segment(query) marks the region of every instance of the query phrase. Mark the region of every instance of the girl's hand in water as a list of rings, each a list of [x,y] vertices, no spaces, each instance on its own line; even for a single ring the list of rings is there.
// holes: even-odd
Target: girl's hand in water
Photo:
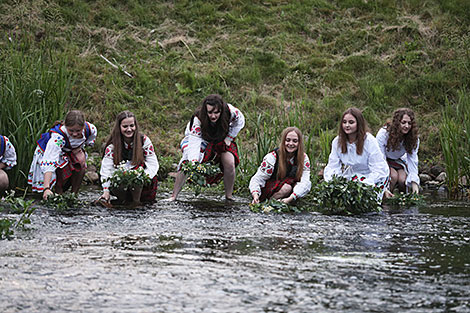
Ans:
[[[291,196],[290,196],[286,198],[281,199],[280,201],[284,203],[288,204],[294,200],[294,198],[292,194]]]
[[[258,193],[254,193],[252,194],[253,198],[253,199],[251,203],[254,204],[260,203],[259,202],[259,195]]]
[[[46,188],[43,192],[43,200],[47,200],[47,198],[51,195],[53,195],[53,192],[49,189],[51,188]]]
[[[111,201],[110,200],[110,192],[107,190],[106,189],[100,197],[99,197],[98,201],[102,199],[106,201],[107,202]]]

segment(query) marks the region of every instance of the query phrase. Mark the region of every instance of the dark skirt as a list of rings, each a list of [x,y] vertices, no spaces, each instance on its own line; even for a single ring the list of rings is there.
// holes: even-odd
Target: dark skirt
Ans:
[[[158,185],[157,175],[155,175],[152,180],[150,184],[143,187],[143,188],[140,199],[141,202],[151,202],[155,201]]]
[[[259,197],[260,202],[270,198],[284,186],[284,184],[288,184],[292,186],[293,187],[296,182],[295,178],[289,177],[287,178],[281,180],[273,179],[268,180],[265,185],[266,186],[261,189],[261,193],[260,198]]]
[[[73,172],[79,172],[83,169],[87,168],[86,164],[86,160],[83,162],[79,162],[75,155],[71,152],[65,152],[68,159],[68,163],[62,168],[56,168],[56,188],[59,188],[65,191],[72,185],[68,180],[73,174]]]
[[[143,186],[142,191],[140,198],[140,202],[143,202],[150,203],[155,201],[158,185],[157,175],[155,175],[150,184]],[[133,201],[132,194],[129,190],[127,191],[126,192],[126,197],[125,201],[129,202]],[[117,196],[117,190],[112,188],[111,187],[110,191],[112,195]]]
[[[238,153],[238,149],[235,140],[231,142],[230,146],[227,146],[224,141],[216,143],[209,143],[206,148],[204,152],[204,156],[202,162],[203,163],[211,162],[215,164],[219,164],[220,170],[221,168],[221,173],[216,174],[215,176],[211,176],[206,178],[206,183],[209,185],[218,183],[222,179],[223,175],[223,167],[221,163],[221,154],[225,152],[229,152],[233,154],[235,159],[235,166],[237,166],[240,162]]]
[[[393,159],[387,158],[387,162],[390,168],[392,168],[396,170],[400,170],[404,169],[405,171],[407,170],[406,165],[401,159]]]

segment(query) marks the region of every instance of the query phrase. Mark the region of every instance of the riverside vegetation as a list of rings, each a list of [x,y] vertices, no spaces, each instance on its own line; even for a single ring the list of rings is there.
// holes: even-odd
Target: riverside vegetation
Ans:
[[[24,187],[35,143],[39,136],[70,108],[82,109],[99,130],[95,151],[99,151],[117,113],[126,109],[134,111],[144,131],[152,140],[162,165],[159,174],[165,177],[179,157],[179,146],[185,124],[206,94],[218,93],[242,110],[246,118],[246,126],[237,139],[242,164],[237,168],[236,192],[247,192],[248,183],[265,153],[277,145],[274,140],[286,126],[297,125],[306,135],[306,150],[314,166],[326,162],[341,112],[353,105],[361,108],[375,133],[397,107],[410,107],[417,113],[420,130],[420,160],[445,164],[449,189],[455,196],[468,188],[469,167],[470,101],[470,3],[465,0],[398,1],[382,0],[371,1],[355,0],[334,1],[318,0],[298,1],[134,1],[37,0],[25,1],[5,0],[0,5],[0,97],[1,105],[0,132],[11,139],[17,150],[18,164],[10,173],[11,186]],[[317,168],[311,180],[317,180]]]

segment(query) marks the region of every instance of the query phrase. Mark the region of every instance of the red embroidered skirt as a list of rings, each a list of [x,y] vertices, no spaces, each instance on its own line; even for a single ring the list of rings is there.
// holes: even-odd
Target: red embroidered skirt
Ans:
[[[87,169],[86,160],[80,162],[72,152],[65,152],[68,159],[68,163],[62,168],[56,168],[56,186],[64,191],[69,188],[71,184],[66,181],[72,176],[73,172],[79,172],[83,169]]]
[[[289,177],[281,180],[273,179],[268,180],[265,185],[266,186],[261,189],[260,202],[261,202],[272,197],[274,193],[278,192],[283,186],[284,184],[288,184],[292,186],[296,183],[296,182],[295,178]]]
[[[157,174],[153,178],[151,183],[150,184],[143,187],[140,199],[141,202],[152,202],[155,200],[158,186]]]
[[[225,152],[229,152],[233,154],[235,159],[235,167],[240,163],[238,152],[238,148],[234,140],[231,142],[230,146],[227,146],[224,141],[216,143],[209,143],[206,148],[204,154],[203,158],[202,163],[212,162],[215,164],[219,164],[221,172],[214,176],[206,178],[206,183],[210,185],[211,184],[215,184],[219,182],[223,176],[223,167],[221,163],[221,154]]]

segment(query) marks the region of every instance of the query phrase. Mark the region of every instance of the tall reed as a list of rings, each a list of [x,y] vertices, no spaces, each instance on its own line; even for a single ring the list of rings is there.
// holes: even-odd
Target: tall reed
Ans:
[[[21,43],[11,42],[3,51],[0,57],[0,105],[2,112],[0,119],[0,133],[8,137],[15,147],[17,155],[17,165],[9,172],[10,182],[10,187],[22,187],[26,186],[29,169],[36,143],[41,133],[45,131],[53,122],[62,118],[65,110],[65,105],[69,96],[73,77],[67,68],[67,60],[59,55],[54,55],[47,46],[43,46],[39,49],[26,53]]]
[[[470,98],[466,92],[462,90],[458,93],[457,101],[452,101],[447,98],[446,105],[442,110],[443,116],[440,128],[440,135],[439,137],[443,154],[447,177],[447,183],[450,198],[455,198],[459,197],[463,187],[468,188],[469,184],[467,179],[470,179],[470,160],[469,156],[470,146]],[[467,178],[466,186],[462,186],[462,176]]]

